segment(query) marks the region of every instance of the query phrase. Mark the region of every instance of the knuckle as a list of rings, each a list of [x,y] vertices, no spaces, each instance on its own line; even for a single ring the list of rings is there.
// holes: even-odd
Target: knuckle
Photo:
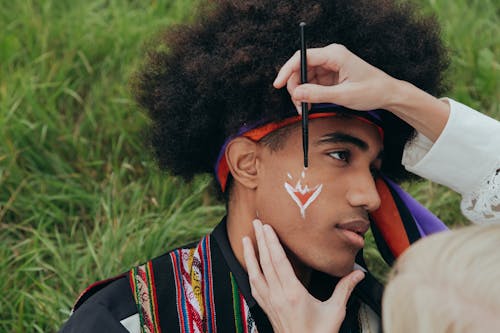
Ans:
[[[345,52],[347,49],[343,44],[335,43],[331,44],[327,47],[331,48],[332,51],[339,52]]]
[[[340,62],[338,63],[345,63],[348,58],[350,53],[348,49],[342,44],[332,44],[328,46],[326,46],[330,49],[328,51],[332,53],[330,54],[335,54],[335,58]]]

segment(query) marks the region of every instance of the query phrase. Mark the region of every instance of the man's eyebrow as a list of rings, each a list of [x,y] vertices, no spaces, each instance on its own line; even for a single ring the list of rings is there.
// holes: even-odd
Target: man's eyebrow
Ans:
[[[363,151],[367,151],[369,149],[369,145],[361,139],[352,135],[340,132],[335,132],[322,136],[314,145],[319,145],[329,143],[349,143],[355,145]]]
[[[357,137],[341,132],[334,132],[321,137],[314,145],[319,145],[327,143],[347,143],[355,145],[363,151],[367,151],[370,145],[363,140]],[[381,149],[377,155],[376,159],[382,159],[384,154],[383,148]]]

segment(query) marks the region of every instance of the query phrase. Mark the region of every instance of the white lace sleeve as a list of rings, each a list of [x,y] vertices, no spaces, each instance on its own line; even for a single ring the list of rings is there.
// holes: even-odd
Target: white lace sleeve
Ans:
[[[435,143],[420,134],[410,143],[406,146],[403,156],[403,163],[408,170],[418,175],[449,187],[462,195],[461,210],[468,219],[475,223],[500,223],[500,122],[475,111],[464,105],[449,99],[451,109],[450,116],[443,132]]]
[[[491,175],[487,176],[476,190],[465,193],[463,195],[461,203],[461,209],[463,214],[470,220],[476,223],[487,223],[500,222],[500,167],[497,169],[492,171]]]

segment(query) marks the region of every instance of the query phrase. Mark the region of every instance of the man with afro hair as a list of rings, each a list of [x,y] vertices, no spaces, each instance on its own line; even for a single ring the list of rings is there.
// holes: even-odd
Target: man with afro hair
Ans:
[[[298,22],[307,22],[308,48],[330,47],[353,53],[391,77],[410,83],[430,96],[443,92],[442,75],[448,64],[435,19],[418,15],[415,6],[391,0],[374,1],[368,0],[214,0],[202,3],[193,21],[170,28],[158,38],[160,46],[149,50],[146,61],[134,79],[135,97],[151,118],[151,144],[160,167],[174,175],[189,179],[198,174],[215,172],[216,186],[226,199],[227,215],[215,229],[196,244],[181,247],[141,265],[118,277],[95,284],[82,294],[62,332],[216,332],[272,332],[273,328],[266,314],[253,298],[243,256],[242,237],[255,244],[252,221],[257,218],[273,227],[300,281],[319,300],[328,300],[337,284],[344,286],[345,316],[339,332],[376,332],[379,328],[382,287],[366,269],[363,259],[364,234],[370,225],[384,259],[390,263],[411,243],[426,234],[445,229],[440,221],[415,203],[394,183],[410,178],[401,163],[405,144],[414,137],[414,129],[390,112],[383,110],[356,111],[336,104],[312,104],[310,113],[309,134],[309,166],[304,169],[300,117],[287,89],[273,87],[273,81],[282,65],[300,46]],[[353,266],[365,271],[365,278],[350,292],[359,279],[353,277]]]

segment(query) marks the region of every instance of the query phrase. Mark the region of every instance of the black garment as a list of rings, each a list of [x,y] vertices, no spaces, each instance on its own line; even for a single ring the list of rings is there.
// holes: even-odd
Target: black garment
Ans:
[[[137,313],[137,308],[131,292],[129,281],[125,275],[111,282],[98,291],[89,290],[89,293],[96,292],[78,307],[59,331],[64,333],[95,332],[126,333],[128,332],[120,321]]]
[[[247,274],[237,260],[230,246],[227,234],[225,218],[214,230],[210,236],[210,244],[211,270],[212,274],[216,324],[218,332],[236,332],[235,319],[235,310],[233,304],[234,296],[231,290],[231,275],[236,282],[237,287],[248,305],[253,320],[260,333],[272,332],[272,328],[267,317],[251,295],[250,287]],[[138,309],[127,274],[115,280],[89,290],[77,304],[72,315],[60,331],[64,333],[97,332],[128,332],[120,322],[138,313]],[[159,320],[163,332],[181,332],[180,328],[174,271],[175,267],[172,263],[172,254],[175,250],[152,260],[152,264],[156,288]],[[365,303],[380,316],[380,310],[382,287],[368,272],[365,278],[355,289],[348,303],[346,318],[339,332],[360,332],[358,317],[358,312],[361,302]],[[313,272],[310,291],[317,299],[324,300],[331,296],[338,279],[319,272]],[[196,246],[188,246],[181,249],[192,248]]]

